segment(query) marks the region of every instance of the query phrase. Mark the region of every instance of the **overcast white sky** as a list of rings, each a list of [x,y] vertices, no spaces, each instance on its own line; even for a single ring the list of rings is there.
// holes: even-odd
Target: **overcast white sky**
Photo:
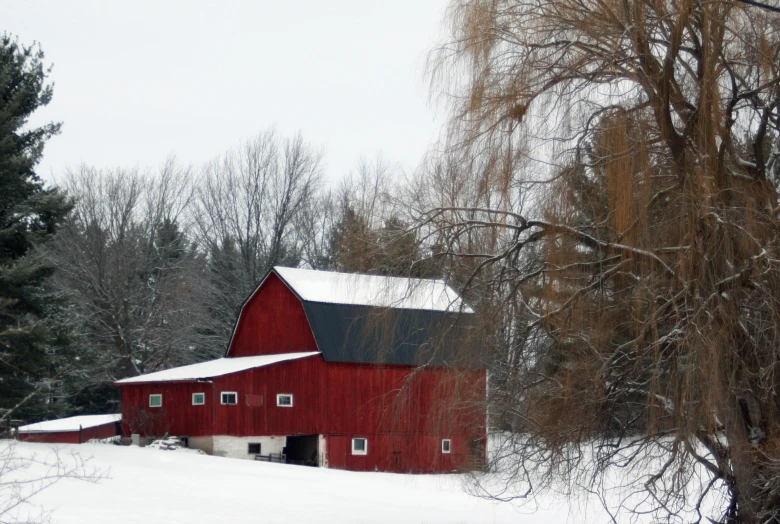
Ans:
[[[82,162],[98,166],[156,166],[171,152],[184,162],[199,164],[274,124],[286,135],[301,129],[306,140],[325,147],[328,179],[335,180],[354,168],[360,155],[371,159],[379,152],[408,170],[414,168],[443,123],[429,103],[424,71],[426,54],[439,39],[446,0],[357,0],[137,1],[35,1],[1,0],[3,30],[17,35],[23,43],[40,42],[48,62],[53,64],[54,100],[35,119],[63,121],[63,133],[49,142],[39,173],[46,179]]]

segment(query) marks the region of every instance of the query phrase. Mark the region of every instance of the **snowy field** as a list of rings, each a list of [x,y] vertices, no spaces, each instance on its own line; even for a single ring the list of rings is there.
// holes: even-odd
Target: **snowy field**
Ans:
[[[303,523],[310,522],[343,523],[511,523],[549,524],[606,521],[596,504],[570,506],[559,500],[550,500],[546,507],[532,508],[488,501],[469,495],[465,490],[467,478],[459,475],[410,475],[352,472],[222,458],[192,453],[98,444],[56,445],[57,454],[67,462],[74,451],[89,459],[88,466],[102,471],[107,477],[95,483],[64,478],[34,497],[31,512],[49,511],[52,523],[104,524],[137,523]],[[53,460],[53,444],[15,443],[16,456]],[[37,465],[15,474],[26,477],[41,476],[47,468]],[[11,442],[0,440],[0,454]],[[6,474],[0,482],[9,480]]]

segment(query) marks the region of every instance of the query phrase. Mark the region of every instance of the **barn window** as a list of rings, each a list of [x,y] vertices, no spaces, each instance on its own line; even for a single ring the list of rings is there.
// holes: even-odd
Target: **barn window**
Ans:
[[[293,407],[293,394],[277,394],[277,406],[282,407]]]
[[[149,399],[149,406],[152,407],[161,407],[162,405],[162,394],[150,394]]]
[[[221,405],[237,405],[237,392],[221,392]]]
[[[447,454],[451,453],[451,439],[443,439],[441,443],[441,449],[442,453]]]
[[[352,438],[352,455],[367,455],[367,438]]]
[[[259,443],[249,443],[248,446],[248,454],[261,454],[261,444]]]
[[[205,393],[200,392],[202,393],[193,393],[192,396],[192,405],[204,405],[205,403]]]

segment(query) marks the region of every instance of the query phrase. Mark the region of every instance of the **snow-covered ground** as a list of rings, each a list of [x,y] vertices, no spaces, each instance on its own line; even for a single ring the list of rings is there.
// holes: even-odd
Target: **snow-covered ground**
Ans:
[[[568,504],[560,500],[549,500],[545,508],[518,507],[508,503],[496,503],[469,495],[464,488],[468,478],[458,475],[410,475],[352,472],[222,458],[186,452],[98,444],[56,445],[57,454],[66,462],[73,460],[70,452],[89,459],[88,465],[108,475],[96,484],[65,478],[34,496],[32,511],[50,510],[52,523],[104,524],[139,523],[318,523],[511,523],[549,524],[606,521],[597,504]],[[15,454],[20,457],[52,458],[53,446],[49,444],[16,443]],[[45,466],[35,465],[20,474],[28,477],[41,476]],[[0,451],[9,445],[10,441],[0,441]]]

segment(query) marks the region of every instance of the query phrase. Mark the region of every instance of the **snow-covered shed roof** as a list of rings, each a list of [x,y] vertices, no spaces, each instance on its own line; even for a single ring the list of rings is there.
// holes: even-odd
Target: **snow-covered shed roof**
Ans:
[[[46,421],[19,427],[18,432],[23,433],[50,432],[67,432],[96,427],[120,421],[123,416],[120,414],[106,414],[102,415],[87,415],[75,416],[61,419]]]
[[[222,358],[201,363],[178,367],[120,380],[115,383],[119,385],[139,383],[196,380],[217,377],[250,369],[262,367],[281,362],[299,359],[319,354],[317,351],[311,352],[292,353],[229,358]]]
[[[347,305],[435,311],[461,312],[472,313],[472,309],[463,303],[458,293],[442,280],[394,277],[278,267],[273,269],[303,301]]]

